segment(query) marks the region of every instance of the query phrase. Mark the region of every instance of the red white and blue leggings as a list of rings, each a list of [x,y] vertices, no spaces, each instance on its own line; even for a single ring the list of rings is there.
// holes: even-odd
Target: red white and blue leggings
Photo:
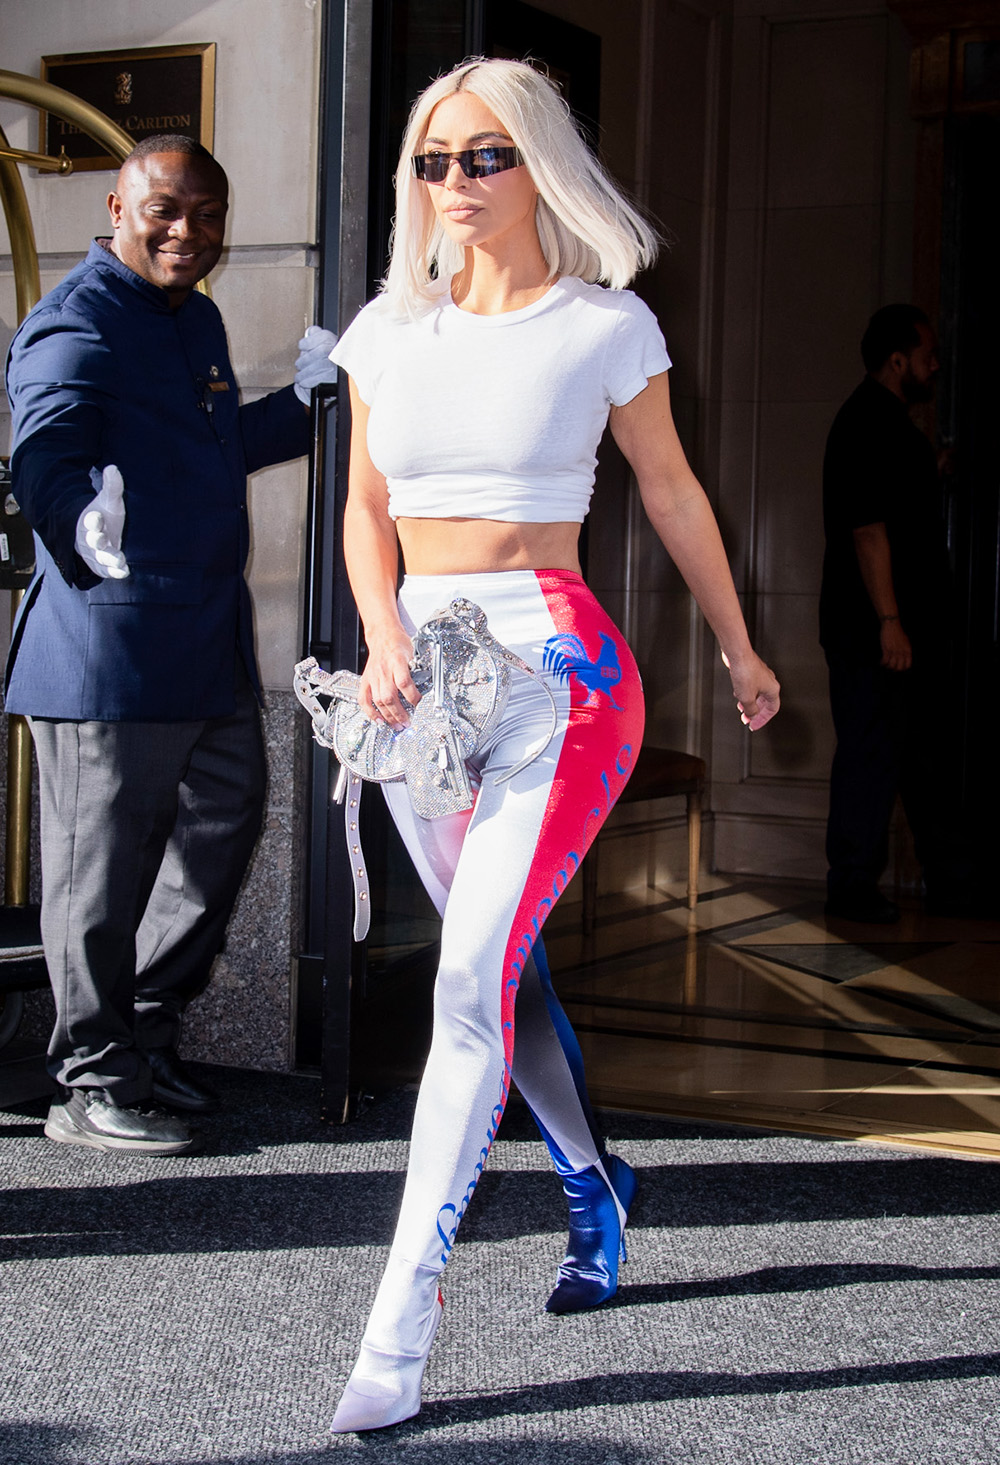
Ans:
[[[496,780],[541,741],[551,722],[550,703],[534,680],[516,673],[503,721],[473,761],[482,781],[472,810],[427,822],[414,814],[403,785],[384,785],[390,811],[425,886],[443,919],[441,957],[435,990],[433,1041],[419,1090],[404,1195],[392,1251],[398,1259],[441,1271],[496,1135],[512,1077],[543,1134],[560,1174],[588,1169],[602,1152],[587,1097],[580,1048],[552,988],[539,932],[623,788],[641,744],[644,716],[640,678],[628,646],[578,574],[560,570],[528,571],[406,577],[398,601],[408,632],[460,595],[483,607],[492,634],[548,680],[560,711],[556,734],[544,753],[506,784]]]

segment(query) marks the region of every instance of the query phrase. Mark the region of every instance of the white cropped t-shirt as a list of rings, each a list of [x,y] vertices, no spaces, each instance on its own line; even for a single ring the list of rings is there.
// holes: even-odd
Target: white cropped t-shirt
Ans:
[[[349,373],[369,411],[367,444],[372,462],[388,481],[390,517],[481,518],[513,522],[584,522],[593,488],[597,449],[612,405],[625,405],[670,364],[661,332],[649,308],[630,291],[614,291],[565,275],[534,303],[515,311],[485,317],[462,310],[451,301],[450,280],[441,286],[440,301],[414,320],[390,314],[383,296],[365,306],[330,354]]]

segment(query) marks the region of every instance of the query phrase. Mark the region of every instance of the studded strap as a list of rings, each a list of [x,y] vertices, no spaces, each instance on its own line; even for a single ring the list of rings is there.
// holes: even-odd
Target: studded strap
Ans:
[[[348,857],[350,863],[354,896],[354,919],[353,936],[355,941],[360,942],[367,936],[370,924],[370,890],[366,864],[362,847],[360,828],[360,804],[363,781],[360,776],[347,770],[341,764],[341,773],[346,775],[346,780],[339,778],[333,799],[338,802],[343,801],[345,810],[345,833]]]

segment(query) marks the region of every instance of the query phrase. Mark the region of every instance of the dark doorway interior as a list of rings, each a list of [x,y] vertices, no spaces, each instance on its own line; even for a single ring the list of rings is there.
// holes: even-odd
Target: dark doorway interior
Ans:
[[[948,494],[949,535],[958,586],[956,677],[954,686],[927,715],[957,718],[961,731],[961,795],[975,867],[998,871],[995,832],[1000,813],[1000,764],[996,758],[997,720],[1000,713],[1000,456],[997,449],[996,414],[1000,391],[1000,359],[996,345],[1000,328],[1000,277],[996,262],[996,242],[1000,228],[1000,195],[996,183],[1000,161],[1000,116],[993,113],[950,117],[945,131],[945,198],[942,263],[942,352],[945,364],[940,423],[943,440],[951,447],[953,461]]]

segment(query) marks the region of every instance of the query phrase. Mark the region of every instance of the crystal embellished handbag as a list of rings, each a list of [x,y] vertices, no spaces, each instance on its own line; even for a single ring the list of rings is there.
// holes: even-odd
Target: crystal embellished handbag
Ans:
[[[356,898],[354,938],[361,941],[368,930],[368,882],[361,846],[358,817],[361,782],[404,781],[416,815],[428,819],[466,810],[475,802],[466,761],[486,742],[504,714],[514,670],[536,679],[551,702],[551,726],[543,741],[497,780],[505,783],[540,755],[555,732],[558,711],[551,690],[531,666],[491,636],[483,609],[469,600],[458,598],[433,615],[414,633],[411,675],[421,695],[406,727],[399,730],[369,719],[358,704],[359,675],[348,671],[324,672],[312,657],[295,666],[294,691],[312,717],[314,739],[334,752],[341,766],[334,797],[345,802],[346,831]]]

